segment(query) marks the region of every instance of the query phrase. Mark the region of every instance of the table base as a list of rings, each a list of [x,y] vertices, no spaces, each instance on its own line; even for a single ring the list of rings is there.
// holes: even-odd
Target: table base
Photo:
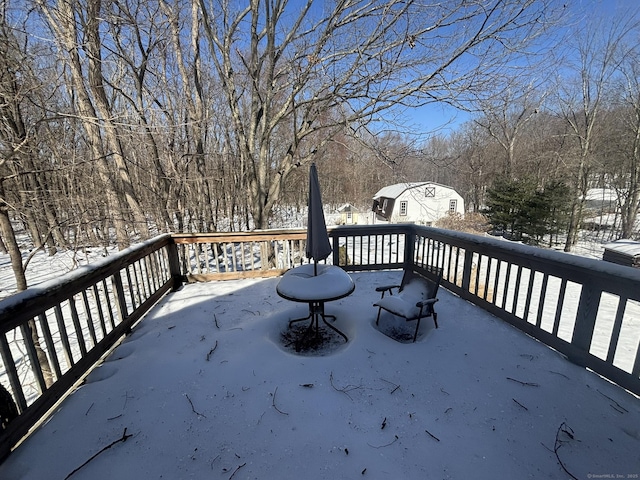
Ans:
[[[336,332],[344,338],[345,342],[349,342],[347,336],[337,328],[328,322],[327,318],[335,320],[337,318],[333,315],[328,315],[324,313],[324,302],[315,301],[313,302],[309,302],[309,315],[305,317],[291,320],[289,322],[289,328],[294,323],[295,323],[311,319],[309,325],[300,339],[296,341],[296,352],[299,352],[302,344],[311,332],[315,324],[316,337],[319,333],[319,318],[322,318],[323,322],[331,329]]]

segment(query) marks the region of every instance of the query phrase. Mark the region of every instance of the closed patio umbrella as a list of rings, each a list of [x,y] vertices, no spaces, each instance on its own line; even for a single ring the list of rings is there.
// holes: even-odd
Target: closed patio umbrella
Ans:
[[[332,251],[327,231],[324,215],[316,165],[313,163],[310,168],[309,183],[308,212],[306,247],[306,255],[308,259],[314,258],[314,274],[317,274],[317,261],[326,259]]]

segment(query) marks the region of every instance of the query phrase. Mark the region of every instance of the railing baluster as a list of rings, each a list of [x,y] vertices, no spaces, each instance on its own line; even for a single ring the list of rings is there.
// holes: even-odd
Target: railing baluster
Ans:
[[[512,265],[510,262],[506,262],[506,270],[505,281],[503,290],[502,295],[502,300],[501,309],[506,310],[506,304],[510,287],[511,275]]]
[[[143,275],[143,284],[146,288],[144,290],[145,293],[143,301],[145,301],[151,296],[155,289],[152,285],[153,274],[150,263],[151,259],[149,257],[145,257],[139,260],[141,274]],[[207,272],[209,267],[208,256],[207,257]]]
[[[82,295],[85,314],[90,336],[92,340],[94,347],[98,342],[95,329],[93,321],[93,317],[91,313],[91,309],[89,304],[89,300],[85,289],[81,293]]]
[[[535,272],[531,270],[529,272],[529,279],[528,283],[524,309],[523,316],[523,320],[528,321],[533,291]]]
[[[563,309],[566,290],[567,280],[563,278],[561,281],[561,285],[560,287],[558,301],[556,305],[556,309],[553,326],[552,333],[556,337],[558,334]]]
[[[474,284],[474,289],[473,293],[477,296],[480,288],[480,277],[482,266],[482,262],[483,256],[479,254],[474,254],[474,258],[475,256],[477,258],[475,275]]]
[[[43,332],[43,336],[45,340],[50,365],[53,364],[53,372],[55,375],[55,379],[59,379],[62,375],[61,373],[60,366],[57,354],[46,315],[47,314],[41,313],[38,318]]]
[[[460,282],[459,281],[459,273],[458,275],[460,264],[459,266],[460,254],[460,247],[456,246],[455,264],[454,277],[453,284],[457,286],[462,287],[462,283]]]
[[[484,281],[484,290],[482,298],[485,300],[487,300],[489,290],[490,290],[489,284],[490,282],[492,266],[492,260],[489,256],[488,259],[485,276]]]
[[[497,301],[499,289],[499,284],[502,265],[502,264],[501,260],[497,259],[496,258],[497,265],[493,289],[493,298],[491,303],[492,303],[497,306]]]
[[[80,349],[81,355],[83,357],[86,355],[87,351],[85,340],[80,322],[78,313],[75,302],[75,296],[70,296],[68,302],[71,312],[72,321],[76,334],[78,345]]]
[[[115,313],[113,309],[112,300],[106,281],[104,278],[101,283],[102,283],[106,303],[109,316],[110,325],[112,330],[116,328],[116,322]]]
[[[40,394],[47,388],[41,366],[32,336],[34,333],[32,331],[35,327],[35,322],[24,323],[20,326],[23,339],[27,352],[28,361],[31,367],[31,371],[35,376]],[[37,336],[37,329],[35,335]]]
[[[61,308],[59,304],[54,307],[54,311],[61,339],[62,344],[64,349],[65,357],[67,365],[67,370],[71,368],[75,363],[72,353],[71,347],[68,336],[63,314]]]
[[[132,304],[132,307],[135,309],[137,306],[136,301],[136,297],[133,290],[133,284],[131,278],[130,272],[130,268],[133,267],[134,269],[134,275],[135,273],[135,263],[134,265],[128,266],[124,269],[125,274],[127,281],[127,286],[129,291]],[[137,283],[136,285],[136,289],[138,287]]]
[[[621,329],[624,316],[625,309],[627,304],[628,298],[622,296],[619,300],[613,327],[609,344],[606,360],[609,363],[613,363],[614,358],[617,347]]]
[[[548,282],[549,275],[546,273],[543,274],[543,279],[539,296],[538,312],[537,313],[536,324],[535,324],[537,328],[541,328],[541,324],[544,311],[544,307],[546,298],[546,294]]]
[[[522,273],[523,267],[517,264],[516,269],[517,271],[515,285],[514,294],[511,312],[515,315],[517,315],[517,310],[520,290],[520,286],[522,277]]]
[[[20,412],[24,411],[27,407],[27,405],[23,390],[18,375],[14,360],[8,343],[6,338],[6,334],[2,333],[0,336],[0,354],[8,376],[12,392],[18,408]]]

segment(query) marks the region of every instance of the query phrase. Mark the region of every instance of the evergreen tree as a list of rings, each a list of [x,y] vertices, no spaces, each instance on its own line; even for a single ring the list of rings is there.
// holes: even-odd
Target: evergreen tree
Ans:
[[[487,207],[486,214],[491,225],[497,230],[502,230],[510,238],[536,244],[540,243],[546,235],[556,235],[565,230],[567,225],[570,205],[570,191],[562,181],[551,182],[543,189],[537,187],[537,182],[532,178],[510,180],[502,178],[496,181],[487,192]]]
[[[509,180],[503,177],[496,180],[487,192],[487,207],[486,214],[491,225],[497,230],[501,230],[508,234],[506,235],[515,240],[521,240],[524,226],[528,224],[528,218],[530,206],[529,202],[535,191],[535,183],[528,179]]]

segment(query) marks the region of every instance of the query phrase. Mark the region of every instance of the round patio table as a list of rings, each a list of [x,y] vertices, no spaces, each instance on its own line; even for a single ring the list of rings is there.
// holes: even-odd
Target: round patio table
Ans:
[[[305,317],[289,321],[289,328],[294,323],[311,319],[309,325],[302,337],[296,344],[296,350],[299,351],[300,344],[314,328],[318,336],[318,325],[320,317],[326,325],[348,341],[347,336],[333,325],[327,322],[327,318],[335,320],[336,316],[324,314],[324,303],[340,299],[350,295],[355,289],[355,285],[349,275],[341,268],[336,266],[323,264],[306,264],[287,271],[280,280],[276,288],[278,295],[290,301],[305,303],[309,304],[309,314]]]

